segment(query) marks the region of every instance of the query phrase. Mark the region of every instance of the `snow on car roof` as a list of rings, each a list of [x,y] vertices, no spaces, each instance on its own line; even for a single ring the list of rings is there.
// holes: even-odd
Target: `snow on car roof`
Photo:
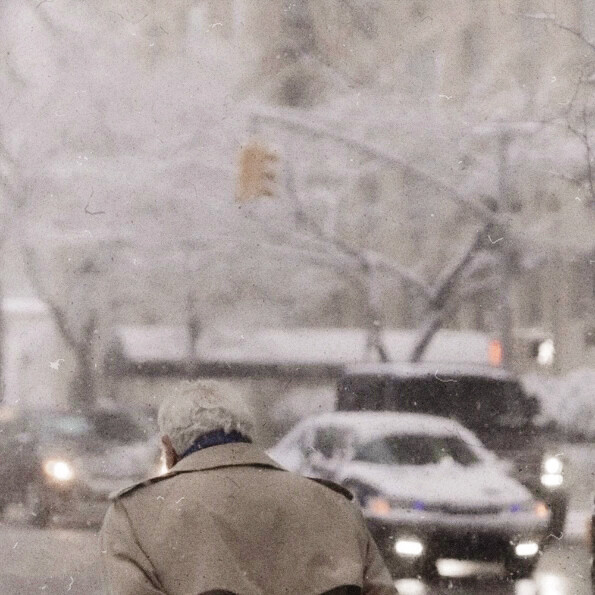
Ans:
[[[438,362],[434,363],[391,363],[372,362],[352,365],[345,368],[345,375],[362,375],[366,376],[373,375],[407,377],[412,378],[416,377],[435,376],[439,381],[444,377],[451,378],[461,376],[470,376],[501,380],[514,380],[514,376],[509,372],[503,369],[487,365],[469,364],[455,364]]]
[[[318,427],[331,426],[344,429],[354,434],[359,441],[372,439],[389,434],[424,434],[436,436],[456,435],[469,442],[477,443],[477,438],[467,429],[458,422],[446,417],[415,413],[385,412],[330,412],[308,418],[303,423],[307,426]]]

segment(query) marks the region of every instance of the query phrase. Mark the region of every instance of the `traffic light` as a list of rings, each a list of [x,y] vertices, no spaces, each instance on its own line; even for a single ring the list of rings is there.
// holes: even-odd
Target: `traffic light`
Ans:
[[[257,198],[264,196],[274,196],[277,175],[276,164],[279,158],[278,155],[257,142],[251,142],[243,147],[240,154],[238,187],[236,197],[237,201],[244,201]]]

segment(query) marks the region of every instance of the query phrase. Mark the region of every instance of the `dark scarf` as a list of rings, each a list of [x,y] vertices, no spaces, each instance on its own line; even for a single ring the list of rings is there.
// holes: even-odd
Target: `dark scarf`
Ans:
[[[207,433],[197,438],[189,448],[182,454],[180,458],[183,458],[195,452],[214,446],[232,443],[251,443],[251,440],[239,432],[234,430],[228,433],[222,429],[218,429]]]

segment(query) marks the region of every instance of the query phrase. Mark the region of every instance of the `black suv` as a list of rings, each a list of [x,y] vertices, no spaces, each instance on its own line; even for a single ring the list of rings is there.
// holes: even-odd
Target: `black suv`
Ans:
[[[97,410],[83,413],[25,410],[3,407],[0,410],[0,513],[9,503],[23,503],[30,523],[39,526],[46,526],[54,514],[65,515],[94,525],[101,521],[107,507],[108,495],[112,492],[158,472],[159,452],[157,445],[148,438],[148,428],[121,410]]]
[[[337,410],[397,411],[425,413],[454,418],[474,432],[487,447],[509,463],[510,473],[518,479],[539,499],[547,504],[552,513],[549,534],[558,537],[562,534],[566,516],[568,496],[564,483],[564,461],[556,446],[556,434],[554,430],[537,426],[535,419],[539,412],[539,403],[535,398],[526,394],[519,379],[502,369],[482,365],[410,364],[374,363],[355,366],[347,370],[338,383]]]

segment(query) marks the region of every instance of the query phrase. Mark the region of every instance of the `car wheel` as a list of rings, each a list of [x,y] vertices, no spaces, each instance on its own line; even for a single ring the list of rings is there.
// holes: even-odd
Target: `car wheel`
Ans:
[[[28,516],[28,523],[33,526],[43,528],[49,525],[51,518],[51,511],[44,498],[42,489],[36,481],[27,486],[25,497],[25,506]]]
[[[505,561],[505,569],[508,577],[515,580],[530,578],[533,574],[537,563],[536,559],[529,561],[521,561],[517,559],[510,559]]]

